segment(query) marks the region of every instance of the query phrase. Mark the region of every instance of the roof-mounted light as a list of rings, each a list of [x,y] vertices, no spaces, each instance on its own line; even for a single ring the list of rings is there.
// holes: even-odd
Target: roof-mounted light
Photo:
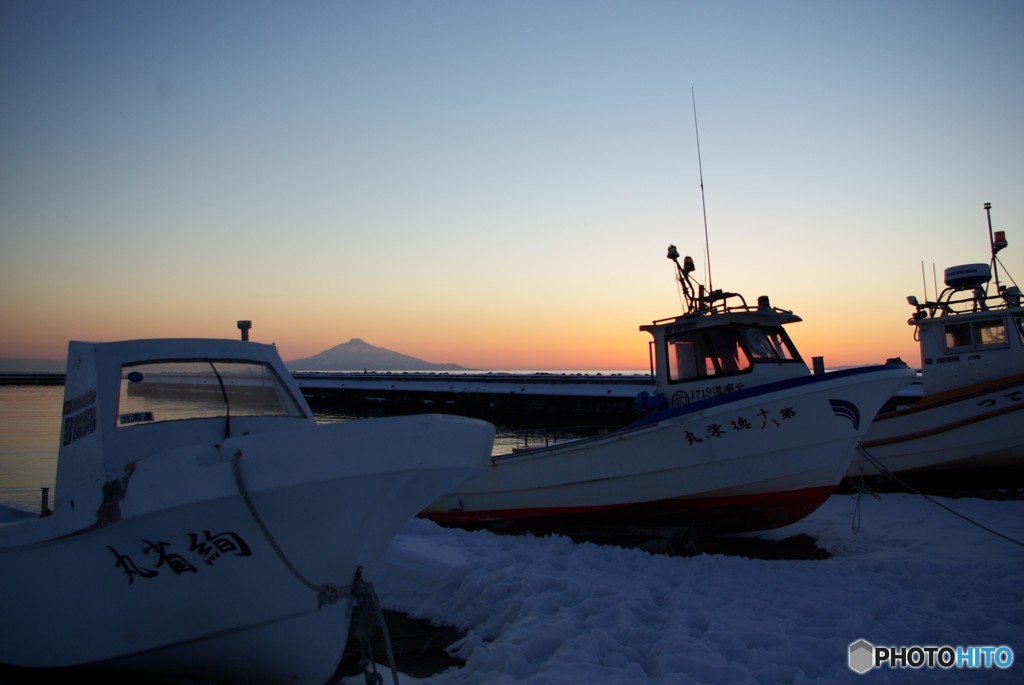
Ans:
[[[993,243],[992,248],[993,255],[998,252],[1003,248],[1007,247],[1008,243],[1005,237],[1005,231],[996,231],[994,235],[994,239]]]

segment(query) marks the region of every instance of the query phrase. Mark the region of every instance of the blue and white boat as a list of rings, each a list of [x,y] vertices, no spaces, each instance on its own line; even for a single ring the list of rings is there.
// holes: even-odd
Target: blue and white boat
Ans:
[[[470,479],[426,508],[421,516],[446,525],[500,529],[546,529],[597,537],[620,527],[669,528],[697,527],[704,533],[762,530],[791,524],[817,509],[838,486],[873,416],[895,391],[908,383],[914,374],[903,362],[825,373],[812,373],[783,327],[801,320],[791,312],[773,307],[766,296],[751,306],[738,294],[706,289],[692,278],[693,262],[688,256],[680,265],[678,250],[670,245],[668,256],[675,264],[687,312],[639,327],[652,335],[652,386],[636,399],[646,415],[627,427],[595,437],[494,456],[486,473]]]

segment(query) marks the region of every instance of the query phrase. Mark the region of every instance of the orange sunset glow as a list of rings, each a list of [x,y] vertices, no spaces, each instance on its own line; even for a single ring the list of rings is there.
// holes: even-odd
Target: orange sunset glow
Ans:
[[[236,320],[253,320],[252,339],[276,343],[285,360],[307,357],[354,338],[427,361],[498,370],[646,370],[648,337],[638,326],[682,312],[667,245],[693,256],[705,284],[756,299],[761,294],[804,318],[789,331],[806,359],[821,355],[830,367],[882,362],[896,356],[918,364],[905,296],[934,294],[933,269],[990,260],[983,202],[1011,245],[999,256],[1009,276],[1024,274],[1020,74],[1024,58],[1011,25],[962,7],[924,26],[911,6],[817,8],[661,2],[604,6],[604,12],[574,11],[572,3],[403,4],[395,10],[373,3],[326,3],[295,16],[272,4],[235,12],[231,3],[197,6],[58,4],[52,13],[46,2],[9,4],[2,11],[5,107],[0,128],[0,358],[64,359],[68,341],[160,337],[236,337]]]

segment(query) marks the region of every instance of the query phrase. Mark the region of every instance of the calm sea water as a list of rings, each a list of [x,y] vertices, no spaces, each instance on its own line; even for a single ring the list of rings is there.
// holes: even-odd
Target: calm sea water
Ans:
[[[60,386],[0,386],[0,502],[12,504],[33,510],[40,510],[42,501],[42,488],[49,488],[49,502],[53,503],[64,387]],[[510,453],[516,447],[543,445],[547,442],[576,438],[586,434],[587,430],[580,428],[548,429],[534,429],[498,425],[494,454]],[[317,422],[324,423],[362,419],[367,417],[338,412],[316,411]]]
[[[40,508],[42,488],[50,488],[51,503],[56,470],[64,386],[1,386],[0,391],[0,502],[15,504],[33,509]]]

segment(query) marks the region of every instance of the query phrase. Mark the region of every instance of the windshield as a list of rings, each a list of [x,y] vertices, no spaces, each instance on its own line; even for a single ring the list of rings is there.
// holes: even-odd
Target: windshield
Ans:
[[[749,371],[753,363],[768,362],[801,362],[800,358],[782,327],[764,327],[752,325],[734,325],[694,330],[671,337],[666,341],[670,381],[682,381],[696,378],[743,373]]]
[[[799,361],[799,356],[784,330],[780,327],[773,328],[748,325],[743,325],[738,327],[743,333],[752,357],[756,360],[787,361]]]
[[[304,413],[289,390],[270,365],[254,362],[204,360],[200,361],[152,362],[122,366],[117,425],[123,427],[158,422],[201,418],[258,416],[303,417]]]

